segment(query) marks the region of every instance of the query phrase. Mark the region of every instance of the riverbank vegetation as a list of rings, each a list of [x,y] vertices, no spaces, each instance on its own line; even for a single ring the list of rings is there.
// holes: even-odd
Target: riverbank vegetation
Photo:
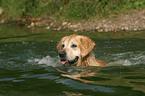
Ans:
[[[87,22],[93,21],[93,22],[97,20],[97,21],[108,18],[113,18],[120,15],[120,14],[124,14],[132,12],[136,12],[140,10],[144,10],[145,8],[145,0],[1,0],[0,3],[0,7],[2,8],[3,12],[1,15],[1,19],[2,18],[5,20],[12,20],[20,22],[17,24],[28,25],[26,26],[33,25],[38,25],[33,23],[37,21],[42,21],[43,18],[43,22],[41,22],[41,24],[44,25],[49,26],[46,28],[48,28],[55,23],[55,26],[60,25],[66,25],[70,27],[70,25],[75,28],[82,22]],[[49,22],[50,24],[42,24],[44,22]],[[72,23],[76,25],[75,26],[73,25],[72,24]],[[29,24],[24,24],[27,23]],[[81,27],[83,26],[82,24]]]

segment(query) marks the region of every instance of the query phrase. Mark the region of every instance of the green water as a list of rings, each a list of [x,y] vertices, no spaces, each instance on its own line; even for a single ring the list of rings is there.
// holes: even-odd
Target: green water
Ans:
[[[94,40],[96,44],[96,46],[94,50],[97,58],[104,61],[108,63],[109,66],[104,68],[96,67],[88,67],[78,66],[80,67],[72,66],[63,66],[59,61],[56,45],[63,36],[69,35],[74,33],[69,31],[51,31],[44,29],[29,29],[17,27],[6,25],[0,25],[0,96],[145,96],[145,31],[127,32],[118,32],[115,36],[113,32],[104,32],[100,33],[96,32],[77,32],[74,34],[78,34],[87,36]]]

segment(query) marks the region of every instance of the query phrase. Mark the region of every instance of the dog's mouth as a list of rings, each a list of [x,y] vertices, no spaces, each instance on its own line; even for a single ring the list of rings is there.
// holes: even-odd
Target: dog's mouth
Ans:
[[[61,61],[62,64],[67,64],[68,63],[67,59],[66,61]]]
[[[79,57],[80,56],[76,56],[74,60],[70,61],[66,60],[61,60],[62,65],[63,64],[67,64],[71,65],[76,63],[78,61]]]

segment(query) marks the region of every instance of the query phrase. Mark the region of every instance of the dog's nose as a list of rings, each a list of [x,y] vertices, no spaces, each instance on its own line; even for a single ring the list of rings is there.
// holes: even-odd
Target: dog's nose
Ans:
[[[65,51],[61,51],[59,54],[60,57],[65,57],[66,56],[66,52]]]

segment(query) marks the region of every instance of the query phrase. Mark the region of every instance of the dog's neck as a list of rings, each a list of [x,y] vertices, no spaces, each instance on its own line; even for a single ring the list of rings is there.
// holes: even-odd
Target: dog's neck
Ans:
[[[96,60],[95,55],[93,51],[92,50],[89,54],[82,58],[81,59],[79,63],[78,62],[77,66],[82,66],[80,65],[85,66],[99,66],[99,64]]]

